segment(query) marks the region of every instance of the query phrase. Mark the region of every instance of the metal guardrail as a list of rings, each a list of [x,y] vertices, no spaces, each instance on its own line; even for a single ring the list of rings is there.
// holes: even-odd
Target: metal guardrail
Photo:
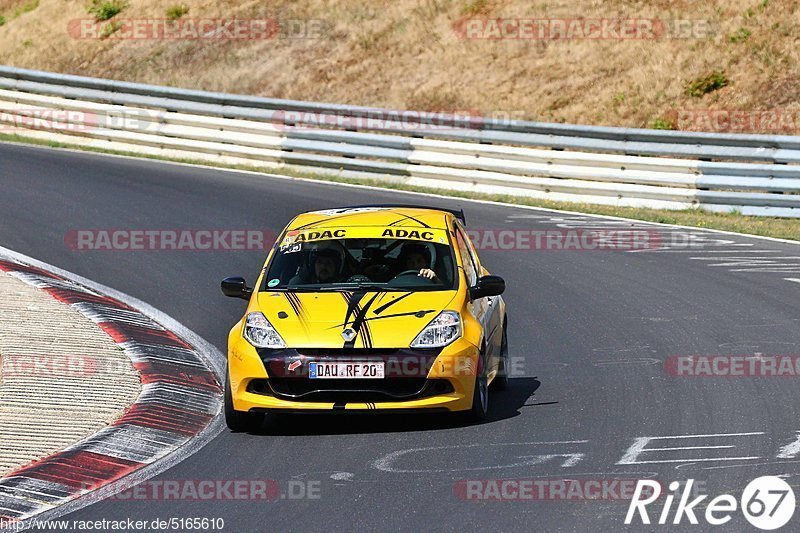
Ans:
[[[131,152],[331,173],[347,177],[397,180],[414,185],[530,196],[554,200],[668,208],[698,207],[718,211],[738,210],[743,214],[800,217],[800,165],[800,137],[703,133],[490,120],[352,106],[262,98],[189,90],[50,73],[0,66],[0,121],[23,129],[25,135]],[[44,110],[74,111],[62,119],[71,126],[60,128],[37,128],[35,118]],[[386,117],[403,117],[395,122]]]

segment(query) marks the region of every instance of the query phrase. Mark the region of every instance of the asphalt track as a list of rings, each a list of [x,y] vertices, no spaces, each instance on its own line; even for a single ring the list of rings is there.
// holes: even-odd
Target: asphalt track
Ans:
[[[277,480],[284,489],[290,480],[319,482],[319,498],[275,501],[101,501],[67,516],[76,520],[193,517],[224,518],[226,531],[419,530],[583,531],[623,529],[626,501],[464,501],[453,487],[460,480],[519,479],[636,479],[648,476],[664,481],[695,479],[708,494],[739,493],[750,480],[762,475],[783,475],[796,487],[800,468],[794,443],[800,430],[800,388],[795,377],[721,378],[675,377],[665,372],[664,361],[671,355],[800,354],[800,284],[786,279],[800,278],[800,247],[792,244],[711,234],[694,249],[636,253],[615,251],[481,251],[484,265],[507,280],[511,355],[521,361],[508,391],[492,395],[490,421],[470,427],[440,416],[346,417],[289,417],[265,426],[260,434],[223,433],[196,454],[157,477],[161,480]],[[465,208],[470,229],[542,229],[620,223],[546,211],[408,196],[401,193],[280,179],[154,162],[2,144],[0,152],[0,244],[134,296],[173,316],[224,352],[227,332],[243,310],[243,302],[222,297],[218,281],[230,274],[255,279],[263,260],[263,252],[119,251],[74,251],[63,238],[71,229],[278,229],[300,211],[363,203],[416,202]],[[646,448],[669,447],[674,450],[627,453],[638,437],[666,437],[649,443]],[[738,513],[725,530],[744,530],[749,526]],[[675,530],[675,526],[650,527],[646,530]],[[660,505],[650,513],[656,520]]]

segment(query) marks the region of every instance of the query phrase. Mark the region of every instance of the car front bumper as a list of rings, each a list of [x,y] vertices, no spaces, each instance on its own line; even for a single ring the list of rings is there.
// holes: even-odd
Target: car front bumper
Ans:
[[[268,412],[275,411],[318,412],[328,411],[345,412],[404,411],[463,411],[471,408],[479,352],[475,346],[462,338],[443,348],[435,350],[372,350],[368,352],[315,349],[257,350],[245,342],[231,343],[229,350],[229,368],[234,409],[238,411]],[[308,378],[308,363],[316,361],[363,361],[385,361],[386,379],[352,380],[316,380]]]

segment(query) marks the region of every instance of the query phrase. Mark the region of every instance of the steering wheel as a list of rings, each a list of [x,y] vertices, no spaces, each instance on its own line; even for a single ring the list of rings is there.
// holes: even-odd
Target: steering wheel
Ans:
[[[366,275],[360,274],[356,274],[347,279],[348,284],[349,283],[358,283],[365,282],[370,283],[372,280],[368,277]]]
[[[416,270],[412,269],[410,270],[406,270],[396,275],[393,279],[394,279],[405,276],[414,275],[419,275],[419,270]]]
[[[399,273],[390,281],[388,285],[394,287],[400,287],[417,286],[418,284],[427,285],[435,284],[434,281],[424,276],[419,276],[419,270],[407,270]],[[409,280],[408,277],[412,276],[416,276],[416,280]]]

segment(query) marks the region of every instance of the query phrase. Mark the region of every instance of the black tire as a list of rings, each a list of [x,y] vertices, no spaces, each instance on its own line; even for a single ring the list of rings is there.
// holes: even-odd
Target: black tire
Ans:
[[[467,420],[471,422],[479,422],[485,420],[488,415],[489,403],[488,379],[485,366],[480,374],[476,376],[474,388],[472,406],[470,410],[466,412]]]
[[[501,360],[498,373],[493,380],[491,385],[493,390],[502,391],[508,387],[509,362],[508,357],[507,328],[506,324],[504,323],[502,336],[501,349]]]
[[[234,432],[250,432],[258,430],[262,426],[264,418],[263,413],[255,413],[236,411],[233,406],[232,393],[229,371],[226,369],[225,395],[224,398],[224,411],[226,424],[229,429]]]

